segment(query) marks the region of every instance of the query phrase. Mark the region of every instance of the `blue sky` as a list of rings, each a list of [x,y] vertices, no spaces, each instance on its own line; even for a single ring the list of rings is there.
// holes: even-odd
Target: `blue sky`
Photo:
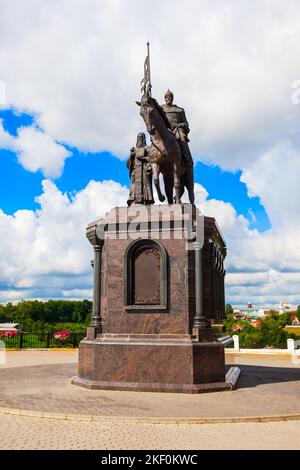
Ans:
[[[246,185],[240,181],[241,171],[235,173],[223,171],[217,166],[211,166],[198,162],[195,166],[195,182],[199,183],[205,187],[209,194],[208,199],[216,199],[231,203],[237,213],[245,216],[250,222],[250,228],[263,232],[270,228],[270,222],[264,208],[261,204],[258,197],[248,198]],[[112,179],[125,186],[130,185],[125,161],[118,158],[109,152],[93,153],[83,153],[74,148],[66,147],[72,154],[71,158],[66,159],[65,165],[62,175],[54,180],[57,187],[63,192],[73,193],[84,189],[90,180],[101,181]],[[19,164],[16,153],[6,150],[0,150],[0,163],[1,167],[0,178],[0,206],[5,213],[10,215],[21,209],[36,210],[39,206],[35,199],[41,192],[42,188],[41,183],[45,176],[39,171],[35,173],[26,170]],[[10,110],[0,111],[0,116],[3,120],[3,130],[16,137],[20,127],[31,126],[34,122],[34,117],[26,114],[17,114]]]

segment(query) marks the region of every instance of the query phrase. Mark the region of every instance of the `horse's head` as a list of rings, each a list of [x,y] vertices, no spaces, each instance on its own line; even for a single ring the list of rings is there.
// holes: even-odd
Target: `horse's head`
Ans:
[[[147,131],[148,131],[150,135],[154,135],[156,130],[153,123],[153,113],[155,109],[153,105],[153,100],[149,95],[145,94],[141,97],[141,102],[136,102],[140,107],[140,114],[143,118],[146,125]]]

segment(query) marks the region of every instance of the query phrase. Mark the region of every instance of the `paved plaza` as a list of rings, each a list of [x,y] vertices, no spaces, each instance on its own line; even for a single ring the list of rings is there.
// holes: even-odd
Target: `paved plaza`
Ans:
[[[77,351],[18,351],[7,353],[7,365],[0,365],[0,449],[237,449],[300,449],[300,402],[300,367],[287,358],[271,357],[243,357],[228,355],[227,363],[241,366],[242,372],[236,391],[195,395],[112,391],[90,391],[70,384],[70,378],[76,374]],[[233,418],[252,422],[225,422]],[[255,422],[264,415],[266,421],[279,420],[272,422]],[[200,424],[202,419],[210,424]]]
[[[299,421],[268,423],[218,424],[189,425],[161,424],[125,424],[93,422],[93,423],[13,416],[3,414],[0,418],[0,432],[1,436],[0,449],[97,449],[101,450],[138,449],[144,450],[157,449],[195,449],[199,450],[208,449],[300,449],[299,431],[300,430]]]

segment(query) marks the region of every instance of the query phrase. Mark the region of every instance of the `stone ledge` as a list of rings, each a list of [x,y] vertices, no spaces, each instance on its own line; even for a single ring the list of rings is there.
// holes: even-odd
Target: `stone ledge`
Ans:
[[[114,423],[121,424],[165,424],[163,425],[172,424],[203,424],[254,423],[261,423],[300,420],[300,414],[272,415],[245,417],[216,417],[212,418],[200,417],[183,418],[177,417],[134,417],[114,416],[86,415],[64,414],[26,410],[13,409],[9,408],[0,408],[0,414],[15,415],[13,416],[32,418],[51,419],[72,421],[99,422],[110,424]]]
[[[71,379],[71,383],[91,390],[110,390],[127,391],[150,392],[186,393],[191,394],[196,394],[210,392],[232,390],[232,386],[227,382],[221,382],[197,384],[188,384],[144,383],[116,382],[97,381],[85,379],[76,376]]]

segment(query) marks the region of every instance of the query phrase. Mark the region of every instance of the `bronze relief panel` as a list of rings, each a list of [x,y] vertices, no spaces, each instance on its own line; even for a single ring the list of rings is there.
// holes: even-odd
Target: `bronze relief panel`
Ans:
[[[159,305],[161,296],[160,287],[161,274],[160,271],[160,253],[156,248],[148,247],[142,247],[135,252],[133,259],[133,303],[136,305]]]

